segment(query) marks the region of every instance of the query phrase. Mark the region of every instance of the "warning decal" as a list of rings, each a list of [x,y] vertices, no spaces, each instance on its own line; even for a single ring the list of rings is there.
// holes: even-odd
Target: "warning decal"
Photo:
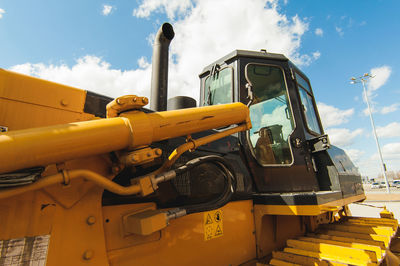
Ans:
[[[222,210],[219,209],[217,210],[206,212],[204,214],[204,221],[203,226],[204,224],[204,240],[206,241],[215,238],[223,236],[223,219]]]

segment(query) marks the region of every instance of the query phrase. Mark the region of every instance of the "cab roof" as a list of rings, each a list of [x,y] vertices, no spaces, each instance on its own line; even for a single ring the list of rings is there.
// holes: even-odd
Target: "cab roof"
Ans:
[[[239,50],[234,50],[234,51],[217,60],[211,64],[205,67],[199,76],[203,76],[206,72],[210,71],[212,67],[216,64],[221,65],[225,63],[228,63],[241,57],[250,58],[272,59],[273,60],[286,61],[290,60],[287,57],[282,54],[269,53],[265,51],[259,51]]]

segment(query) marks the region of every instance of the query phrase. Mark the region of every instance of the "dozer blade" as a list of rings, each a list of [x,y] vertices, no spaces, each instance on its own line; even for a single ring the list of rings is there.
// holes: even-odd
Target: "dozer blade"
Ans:
[[[400,241],[398,229],[398,222],[396,219],[382,218],[346,217],[339,221],[331,224],[320,225],[316,232],[305,236],[294,239],[290,239],[286,241],[286,247],[281,251],[273,252],[269,265],[382,265],[400,265]]]

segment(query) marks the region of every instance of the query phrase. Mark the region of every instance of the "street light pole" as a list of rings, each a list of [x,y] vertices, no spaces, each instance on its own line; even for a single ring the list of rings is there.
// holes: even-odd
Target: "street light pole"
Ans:
[[[363,90],[368,108],[369,114],[370,119],[372,127],[377,148],[381,163],[381,167],[385,181],[387,190],[387,193],[390,193],[389,183],[386,174],[386,167],[383,161],[383,159],[380,146],[378,139],[372,114],[372,112],[369,101],[366,89],[365,84],[368,80],[369,79],[374,77],[369,74],[370,73],[366,73],[362,76],[357,78],[353,77],[351,79],[351,83],[353,84],[362,82]]]

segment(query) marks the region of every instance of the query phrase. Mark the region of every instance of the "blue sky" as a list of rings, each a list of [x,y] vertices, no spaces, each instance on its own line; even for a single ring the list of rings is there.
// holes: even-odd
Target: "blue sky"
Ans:
[[[396,0],[378,0],[328,1],[306,0],[299,1],[233,0],[174,0],[102,1],[0,0],[0,67],[113,96],[128,94],[149,95],[152,38],[162,22],[169,21],[174,25],[176,36],[171,45],[172,61],[170,67],[170,96],[183,95],[198,97],[199,82],[197,76],[204,66],[234,49],[246,49],[257,50],[264,48],[271,52],[283,53],[292,59],[310,78],[325,128],[333,143],[345,149],[364,175],[375,177],[380,173],[380,166],[363,95],[361,84],[349,85],[350,76],[359,76],[368,71],[375,75],[368,86],[368,93],[374,109],[373,113],[380,138],[384,159],[389,171],[400,171],[400,89],[398,85],[400,64],[397,49],[400,42],[400,15],[400,2]]]

